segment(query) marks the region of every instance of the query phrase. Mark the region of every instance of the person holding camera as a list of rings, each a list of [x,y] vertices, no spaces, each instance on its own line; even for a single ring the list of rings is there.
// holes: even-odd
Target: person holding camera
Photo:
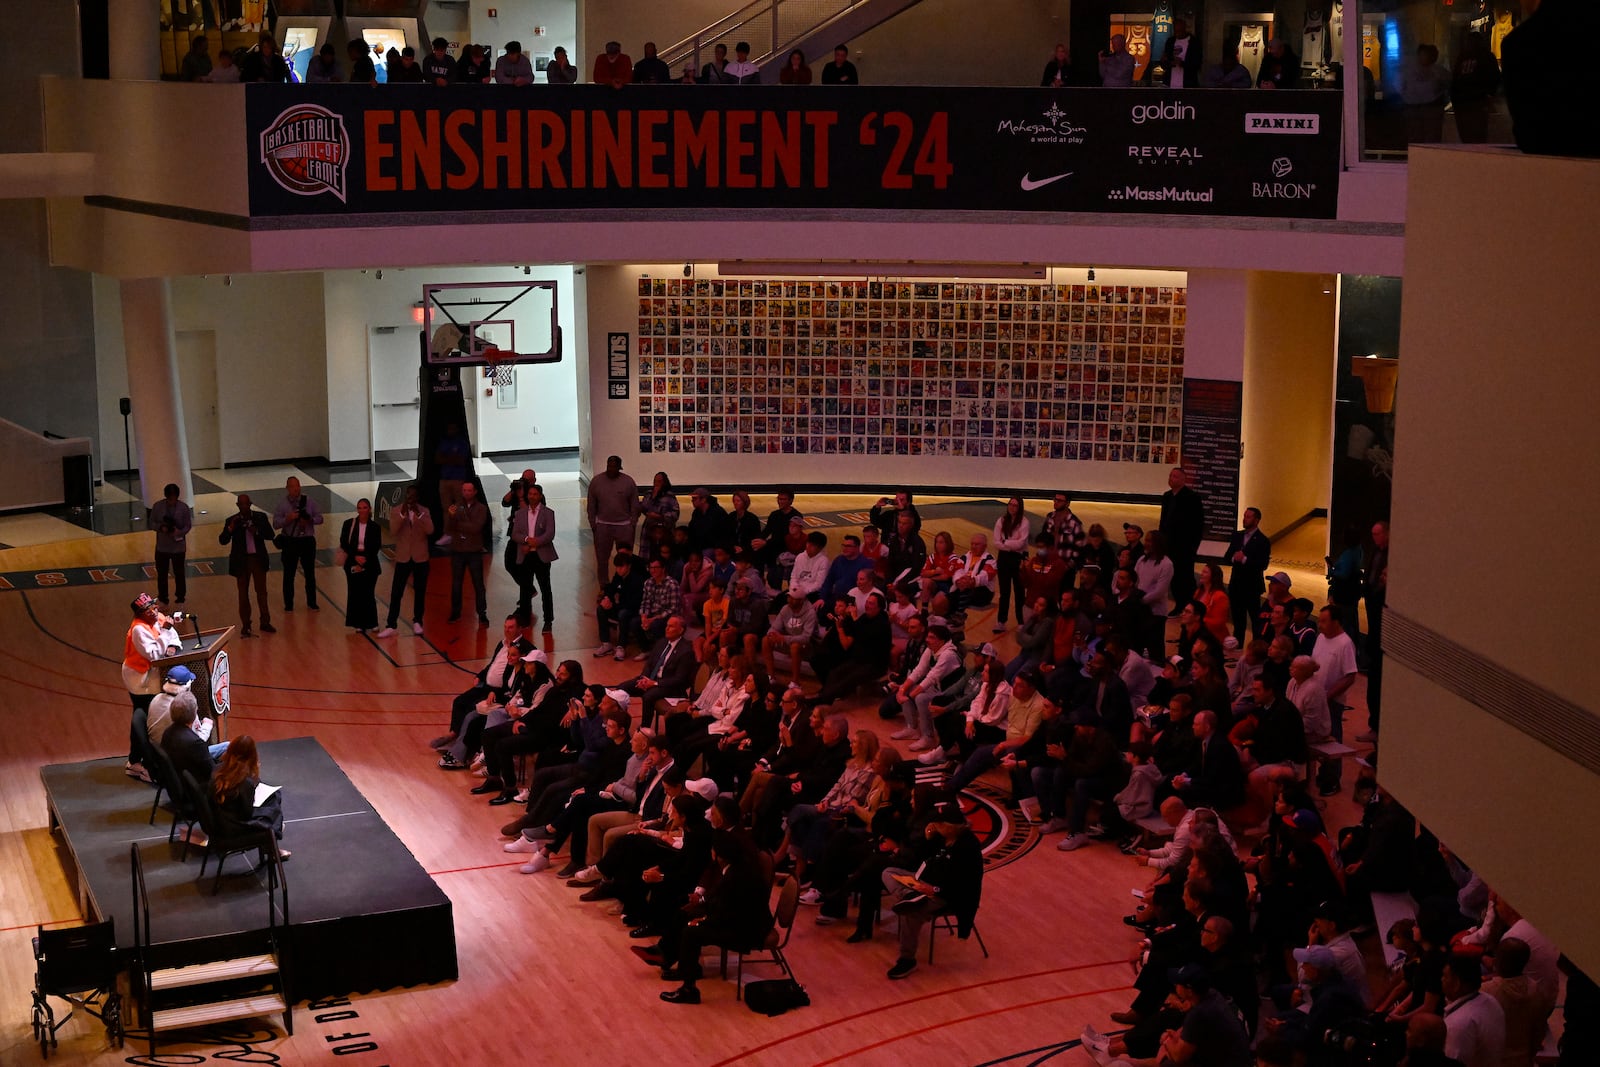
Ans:
[[[157,576],[157,598],[163,607],[169,603],[169,570],[174,572],[178,605],[186,602],[186,538],[193,526],[192,509],[180,499],[180,487],[173,482],[164,487],[162,500],[151,508],[149,518],[150,527],[156,532],[155,561]]]
[[[297,568],[304,570],[307,606],[313,611],[318,611],[315,571],[317,546],[315,529],[325,521],[318,505],[303,493],[298,478],[290,477],[286,482],[284,499],[275,508],[271,526],[280,532],[275,542],[282,551],[284,608],[287,613],[294,611],[294,583]]]
[[[265,513],[254,510],[249,494],[240,494],[237,498],[238,511],[225,522],[218,542],[230,546],[228,574],[236,579],[242,638],[256,637],[251,627],[250,585],[254,584],[261,631],[267,633],[277,632],[270,621],[270,611],[266,596],[266,576],[269,565],[267,546],[272,541],[272,526]]]

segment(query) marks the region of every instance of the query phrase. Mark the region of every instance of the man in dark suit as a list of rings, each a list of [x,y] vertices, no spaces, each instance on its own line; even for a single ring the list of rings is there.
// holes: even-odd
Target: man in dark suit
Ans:
[[[227,573],[236,579],[241,623],[241,636],[247,638],[256,636],[251,627],[250,585],[254,583],[262,633],[275,633],[266,596],[266,576],[268,568],[268,547],[274,539],[268,515],[252,509],[250,495],[241,493],[237,498],[238,512],[226,521],[219,536],[219,544],[231,545]]]
[[[1141,648],[1146,643],[1151,621],[1151,610],[1138,589],[1136,573],[1131,568],[1121,568],[1112,577],[1113,597],[1106,609],[1114,631],[1125,640],[1130,648]]]
[[[197,717],[197,709],[189,701],[182,704],[175,702],[172,709],[172,722],[162,739],[162,748],[176,775],[187,770],[201,788],[205,788],[210,781],[215,764],[211,749],[192,727]],[[225,749],[225,744],[218,749]]]
[[[1270,560],[1271,541],[1259,528],[1261,513],[1257,508],[1251,507],[1244,510],[1241,529],[1231,536],[1226,555],[1231,568],[1227,591],[1232,609],[1234,634],[1243,646],[1247,642],[1251,631],[1250,625],[1265,589],[1265,572]]]
[[[1242,803],[1245,796],[1245,778],[1237,753],[1228,737],[1217,729],[1217,718],[1214,712],[1205,709],[1194,716],[1193,731],[1198,743],[1198,754],[1190,768],[1174,777],[1172,784],[1181,799],[1190,807],[1211,807],[1220,813]]]
[[[689,910],[700,913],[676,928],[667,930],[658,946],[640,953],[648,962],[662,964],[664,980],[681,980],[680,988],[661,992],[661,999],[671,1003],[698,1004],[701,998],[696,984],[702,973],[700,961],[701,950],[708,945],[724,946],[739,951],[758,949],[773,923],[769,905],[770,887],[755,853],[741,837],[723,829],[712,836],[712,868],[716,872],[702,900],[691,896]]]
[[[645,672],[618,687],[631,696],[642,698],[640,725],[654,725],[660,701],[686,697],[697,668],[692,643],[684,639],[685,623],[681,615],[673,615],[668,618],[664,636],[656,642],[647,655]]]
[[[889,979],[902,979],[914,971],[921,929],[937,915],[948,913],[956,919],[959,932],[969,932],[981,898],[983,863],[981,846],[968,826],[958,804],[947,801],[933,806],[925,832],[935,850],[915,872],[891,867],[884,872],[883,883],[892,896],[899,924],[899,957],[888,972]]]
[[[534,648],[527,631],[531,625],[531,617],[515,613],[504,618],[503,637],[475,677],[474,684],[453,699],[449,733],[433,740],[430,744],[436,750],[446,749],[456,740],[466,716],[485,699],[494,694],[498,702],[503,702],[518,663]]]
[[[1204,503],[1199,494],[1188,485],[1187,474],[1183,468],[1175,467],[1169,473],[1169,490],[1163,494],[1158,528],[1166,540],[1167,556],[1174,568],[1171,588],[1174,604],[1172,615],[1176,615],[1193,599],[1196,587],[1194,569],[1198,550],[1203,539],[1204,521]]]

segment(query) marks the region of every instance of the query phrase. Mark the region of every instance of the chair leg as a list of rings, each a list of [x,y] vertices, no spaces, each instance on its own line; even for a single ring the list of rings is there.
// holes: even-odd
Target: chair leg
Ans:
[[[972,932],[979,944],[984,958],[989,958],[989,954],[985,943],[974,921],[972,928]]]
[[[156,813],[159,808],[160,801],[164,791],[164,787],[158,784],[149,819],[147,825],[153,825]]]
[[[228,853],[224,853],[219,856],[217,869],[212,890],[212,895],[216,895],[220,888],[220,882]]]
[[[736,979],[736,1002],[742,1001],[743,975],[744,962],[745,958],[743,953],[738,954],[738,965]]]

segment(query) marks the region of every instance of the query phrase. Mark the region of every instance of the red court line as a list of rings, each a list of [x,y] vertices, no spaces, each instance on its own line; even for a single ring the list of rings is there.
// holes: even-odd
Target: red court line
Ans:
[[[1131,986],[1124,985],[1056,996],[1029,1002],[1006,1006],[955,1018],[888,1037],[832,1058],[818,1062],[814,1067],[825,1067],[885,1046],[926,1033],[995,1015],[1073,999],[1099,995],[1131,988]]]
[[[748,1057],[777,1046],[835,1026],[899,1007],[990,986],[1097,968],[1121,965],[1126,966],[1126,959],[1075,965],[993,979],[925,994],[848,1015],[796,1032],[744,1051],[733,1057],[714,1063],[709,1067],[726,1067]]]
[[[0,927],[0,933],[9,932],[24,929],[35,929],[41,925],[47,927],[81,922],[81,919],[68,919],[47,921],[42,923],[27,923],[14,926]]]
[[[524,861],[512,861],[508,862],[488,864],[436,871],[425,872],[431,877],[448,874],[471,872],[490,869],[497,869],[512,866],[522,866]]]

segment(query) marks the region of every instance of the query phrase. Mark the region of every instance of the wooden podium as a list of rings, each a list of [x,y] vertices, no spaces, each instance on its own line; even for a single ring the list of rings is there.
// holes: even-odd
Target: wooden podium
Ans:
[[[201,716],[216,719],[216,730],[211,739],[215,743],[225,739],[226,715],[230,708],[230,664],[226,648],[238,627],[229,626],[224,628],[200,631],[184,638],[182,650],[170,656],[150,661],[164,674],[174,666],[185,665],[197,676],[191,690],[197,699]]]

